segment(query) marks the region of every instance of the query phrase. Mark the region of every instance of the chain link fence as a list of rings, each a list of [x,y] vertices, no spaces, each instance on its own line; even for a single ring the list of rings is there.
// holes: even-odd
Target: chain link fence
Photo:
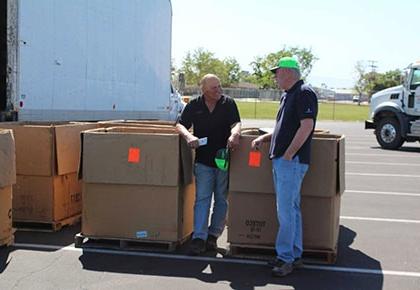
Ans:
[[[235,99],[258,99],[262,101],[273,101],[280,100],[280,98],[282,91],[273,89],[257,89],[235,88],[223,88],[223,94],[231,97]],[[200,87],[186,87],[183,92],[183,95],[194,97],[201,94]]]

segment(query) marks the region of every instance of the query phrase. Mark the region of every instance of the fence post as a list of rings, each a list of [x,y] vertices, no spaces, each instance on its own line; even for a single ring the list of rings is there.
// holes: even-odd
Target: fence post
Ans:
[[[257,111],[257,98],[254,98],[254,119],[258,118],[256,117]]]

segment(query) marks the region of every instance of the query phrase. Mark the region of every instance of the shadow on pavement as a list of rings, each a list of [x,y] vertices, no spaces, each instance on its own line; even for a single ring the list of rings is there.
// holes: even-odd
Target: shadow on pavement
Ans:
[[[147,257],[119,254],[100,253],[84,250],[79,258],[84,270],[93,271],[168,277],[178,277],[196,279],[206,283],[228,283],[232,289],[252,289],[263,286],[273,285],[277,288],[281,285],[288,289],[323,289],[327,290],[344,289],[360,289],[381,290],[383,285],[383,274],[369,274],[331,271],[335,267],[367,269],[381,271],[381,263],[358,250],[352,249],[351,245],[356,237],[356,233],[348,227],[340,226],[338,256],[336,265],[326,266],[333,268],[331,270],[315,269],[298,269],[288,276],[283,278],[276,278],[271,276],[271,269],[263,265],[238,264],[228,262],[191,260],[183,258]],[[15,243],[50,245],[64,247],[73,244],[75,234],[80,232],[80,225],[63,228],[60,232],[51,233],[19,231],[15,233]],[[2,247],[0,251],[0,274],[6,269],[11,261],[11,252],[19,248],[13,247]],[[188,245],[184,245],[173,254],[185,255]],[[43,249],[33,248],[37,251],[57,251],[49,248]],[[217,254],[207,253],[208,258]]]
[[[403,145],[405,146],[398,148],[400,149],[393,150],[389,149],[385,149],[379,146],[370,146],[370,149],[373,149],[386,152],[407,152],[420,153],[420,147],[418,147]]]
[[[288,276],[283,278],[272,277],[270,268],[262,265],[238,264],[220,261],[211,262],[183,259],[173,259],[153,257],[144,257],[125,255],[117,255],[91,252],[86,249],[79,259],[85,270],[107,272],[169,277],[177,277],[197,279],[206,283],[228,283],[232,289],[254,289],[262,286],[275,285],[276,289],[281,285],[286,288],[303,289],[363,289],[378,290],[382,289],[383,281],[383,274],[364,274],[315,269],[298,269]],[[381,270],[381,263],[358,250],[354,250],[350,246],[357,235],[354,231],[344,226],[340,226],[340,233],[339,252],[337,264],[331,266],[377,270]]]
[[[20,244],[26,244],[49,245],[56,246],[61,247],[59,246],[65,247],[73,244],[75,235],[80,232],[81,224],[77,224],[75,225],[63,227],[60,231],[54,232],[25,231],[16,230],[15,235],[15,243]],[[55,251],[54,249],[50,251]]]
[[[0,249],[0,274],[4,272],[8,266],[11,261],[11,257],[9,254],[11,253],[12,249],[11,247],[1,246]]]

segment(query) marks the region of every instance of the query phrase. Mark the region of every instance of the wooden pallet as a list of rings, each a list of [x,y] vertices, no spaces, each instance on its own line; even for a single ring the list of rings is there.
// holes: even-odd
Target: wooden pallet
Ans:
[[[275,249],[271,246],[258,245],[236,244],[231,244],[228,251],[227,255],[233,257],[247,259],[265,260],[266,261],[274,258],[276,255]],[[304,263],[313,264],[333,264],[336,262],[337,254],[337,249],[333,250],[308,249],[304,249],[303,255],[303,259]]]
[[[303,258],[304,262],[308,263],[319,264],[333,264],[336,262],[337,258],[337,248],[334,250],[325,250],[315,249],[307,250],[305,249],[303,253]]]
[[[60,231],[63,227],[68,226],[70,226],[79,223],[81,220],[81,214],[79,214],[59,221],[45,222],[22,220],[13,221],[13,227],[17,228],[20,231],[28,231],[49,232],[53,232]]]
[[[180,241],[165,241],[143,240],[131,239],[115,238],[105,237],[87,236],[80,233],[75,235],[75,248],[91,248],[112,249],[132,251],[165,252],[171,252],[175,251],[178,247],[187,241],[190,237],[189,235]]]

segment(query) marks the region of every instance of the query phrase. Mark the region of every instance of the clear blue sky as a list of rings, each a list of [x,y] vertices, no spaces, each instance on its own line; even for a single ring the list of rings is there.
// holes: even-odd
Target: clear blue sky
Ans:
[[[173,17],[172,56],[178,68],[187,52],[202,47],[214,53],[217,58],[235,57],[243,70],[251,70],[249,65],[256,56],[263,56],[289,46],[298,46],[302,48],[310,48],[319,59],[314,66],[308,81],[315,85],[325,83],[330,87],[352,87],[355,77],[354,67],[357,61],[375,60],[379,72],[395,69],[402,69],[415,60],[420,60],[420,0],[354,0],[350,1],[314,0],[287,1],[278,0],[172,0]]]

